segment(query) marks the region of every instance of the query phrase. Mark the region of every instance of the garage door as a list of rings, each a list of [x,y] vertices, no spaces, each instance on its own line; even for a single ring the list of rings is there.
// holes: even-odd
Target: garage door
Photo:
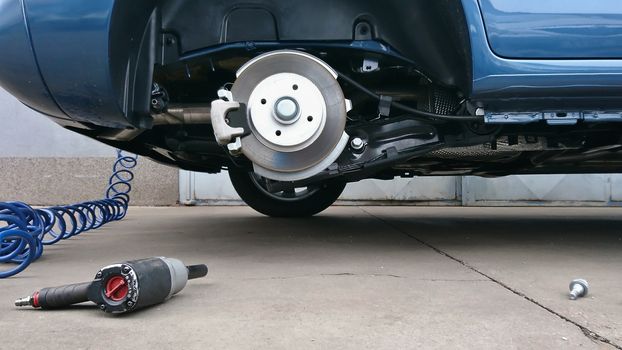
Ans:
[[[547,175],[513,176],[493,179],[474,177],[427,177],[389,181],[366,180],[349,185],[341,198],[341,203],[352,204],[368,204],[379,203],[413,205],[455,205],[478,206],[541,205],[586,205],[601,206],[622,205],[622,175]],[[180,199],[181,203],[202,204],[239,204],[240,200],[230,183],[226,174],[211,175],[182,171],[180,175]]]
[[[464,177],[463,182],[463,205],[537,205],[541,204],[556,205],[618,205],[622,200],[622,175],[609,175],[591,174],[589,175],[545,175],[513,176],[494,179],[487,179],[475,177]]]
[[[461,177],[442,177],[432,178],[427,178],[397,179],[393,181],[365,180],[357,183],[349,184],[341,198],[341,202],[355,202],[359,204],[372,201],[381,201],[391,203],[412,204],[461,205]],[[240,200],[233,188],[226,173],[214,175],[180,171],[180,203],[217,204],[238,204]]]

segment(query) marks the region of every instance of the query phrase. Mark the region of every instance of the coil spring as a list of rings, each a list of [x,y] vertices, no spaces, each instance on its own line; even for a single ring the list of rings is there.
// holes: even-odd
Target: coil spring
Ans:
[[[12,264],[16,266],[0,271],[0,278],[6,278],[20,273],[41,256],[45,245],[51,245],[63,240],[100,227],[110,222],[123,219],[126,215],[130,200],[131,185],[134,175],[131,170],[137,166],[137,156],[123,154],[122,150],[117,150],[117,158],[113,166],[113,173],[109,179],[104,199],[63,206],[36,209],[22,202],[0,202],[0,263]]]

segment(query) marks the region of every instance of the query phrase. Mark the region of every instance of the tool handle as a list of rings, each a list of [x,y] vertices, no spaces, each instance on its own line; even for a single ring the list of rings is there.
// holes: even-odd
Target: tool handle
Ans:
[[[57,287],[45,288],[36,293],[35,292],[34,301],[35,307],[40,307],[43,309],[63,308],[71,305],[88,301],[87,293],[88,289],[92,282],[85,282],[83,283],[73,284]]]
[[[208,274],[208,269],[207,265],[203,264],[199,264],[201,265],[196,265],[186,266],[186,267],[188,271],[188,280],[204,277]]]

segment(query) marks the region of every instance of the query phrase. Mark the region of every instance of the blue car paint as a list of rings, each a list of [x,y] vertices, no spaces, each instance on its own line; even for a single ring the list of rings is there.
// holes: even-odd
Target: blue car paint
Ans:
[[[18,1],[0,1],[0,47],[2,47],[2,64],[0,64],[0,81],[3,88],[32,108],[48,115],[63,118],[68,118],[54,100],[48,88],[41,77],[38,63],[35,58],[29,35],[29,29],[25,21],[25,15],[23,11],[23,0]]]
[[[622,1],[618,0],[487,0],[480,0],[481,7],[490,46],[495,54],[508,58],[566,58],[570,59],[585,58],[622,58]]]
[[[96,1],[64,0],[62,4],[45,0],[0,0],[0,47],[5,48],[0,69],[0,81],[3,87],[33,108],[47,114],[59,117],[68,116],[75,120],[82,120],[112,127],[125,127],[130,125],[124,111],[124,92],[115,90],[112,81],[120,78],[111,69],[109,60],[112,18],[119,0],[100,0]],[[577,103],[587,101],[605,106],[622,106],[622,59],[539,59],[505,58],[495,53],[489,44],[489,40],[522,42],[517,47],[530,47],[532,38],[523,31],[510,32],[504,35],[488,38],[484,19],[494,15],[485,5],[499,5],[502,0],[462,0],[467,19],[472,51],[473,79],[471,99],[486,106],[491,105],[493,109],[503,109],[504,104],[517,100],[527,101],[533,109],[538,109],[541,102],[549,100],[560,101],[560,107],[570,101]],[[534,14],[524,13],[525,28]],[[607,4],[610,0],[592,0],[591,4]],[[395,52],[381,45],[375,51]],[[570,13],[566,20],[577,19],[577,13]],[[580,35],[580,26],[573,28],[574,35]],[[522,0],[526,3],[536,4],[535,0]],[[555,41],[556,34],[545,40]],[[589,45],[600,45],[596,40]],[[522,21],[519,17],[512,20]]]
[[[44,0],[24,0],[33,43],[40,66],[42,75],[52,94],[64,112],[74,120],[92,122],[100,125],[114,127],[125,127],[127,123],[112,87],[110,76],[108,37],[110,23],[115,0],[84,1],[80,0],[63,0],[63,7],[57,3]]]
[[[228,50],[247,51],[259,51],[286,49],[290,49],[294,50],[301,47],[319,49],[328,49],[357,50],[391,56],[397,59],[415,64],[417,63],[405,57],[388,45],[372,40],[357,40],[355,41],[330,41],[324,42],[274,41],[248,42],[237,42],[218,45],[195,51],[184,54],[179,57],[179,61],[190,61],[202,57],[220,53]]]
[[[563,109],[564,100],[580,103],[588,97],[591,103],[622,107],[622,60],[609,59],[511,59],[500,57],[493,52],[489,44],[478,0],[462,0],[468,22],[473,64],[473,87],[471,96],[473,100],[482,102],[484,106],[495,101],[503,101],[493,108],[503,110],[503,103],[510,103],[514,100],[528,100],[533,109],[539,109],[538,104],[545,100],[559,100],[560,109]]]

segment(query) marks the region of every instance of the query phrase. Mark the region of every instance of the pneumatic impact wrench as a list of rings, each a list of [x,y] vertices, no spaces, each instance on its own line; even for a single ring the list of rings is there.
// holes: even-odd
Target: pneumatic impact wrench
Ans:
[[[101,310],[110,313],[126,313],[166,301],[184,288],[188,280],[207,276],[208,269],[206,265],[185,266],[181,261],[171,258],[158,257],[124,262],[107,266],[98,271],[93,281],[57,287],[41,289],[30,296],[16,300],[15,305],[19,307],[24,306],[30,306],[43,309],[56,309],[65,307],[75,304],[90,301],[98,305]]]

